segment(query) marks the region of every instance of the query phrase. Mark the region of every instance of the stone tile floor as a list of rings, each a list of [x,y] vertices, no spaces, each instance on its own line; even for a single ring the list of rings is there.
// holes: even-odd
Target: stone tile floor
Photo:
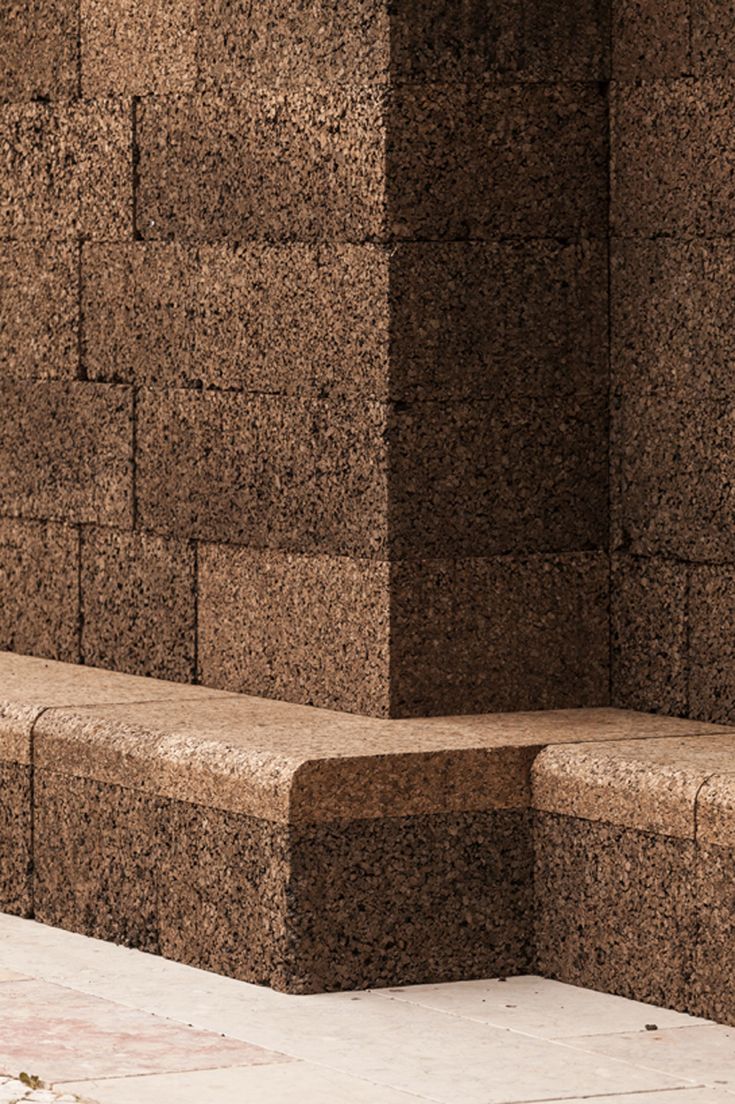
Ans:
[[[531,977],[307,997],[287,996],[9,916],[0,916],[0,1104],[89,1101],[99,1104],[267,1104],[357,1104],[528,1104],[538,1102],[629,1104],[735,1104],[735,1030],[622,999]]]

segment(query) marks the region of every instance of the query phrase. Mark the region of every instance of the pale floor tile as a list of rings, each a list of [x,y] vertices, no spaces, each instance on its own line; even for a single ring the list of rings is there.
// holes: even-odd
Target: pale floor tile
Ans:
[[[236,1104],[349,1104],[418,1104],[422,1098],[369,1083],[329,1069],[294,1062],[286,1065],[227,1069],[104,1081],[80,1082],[56,1087],[91,1097],[100,1104],[210,1104],[214,1100]],[[639,1096],[633,1104],[642,1104]]]
[[[14,970],[0,967],[0,983],[8,981],[19,981],[28,979],[29,975],[23,974]]]
[[[665,1071],[671,1075],[682,1077],[699,1084],[705,1084],[727,1088],[730,1093],[735,1092],[735,1028],[713,1025],[644,1033],[578,1037],[565,1040],[566,1044],[574,1046],[599,1055],[631,1062],[643,1068]]]
[[[14,1078],[6,1078],[0,1075],[0,1104],[78,1104],[79,1096],[70,1090],[62,1089],[56,1091],[45,1089],[32,1089],[22,1082]]]
[[[724,1091],[705,1086],[696,1088],[638,1094],[628,1094],[598,1097],[585,1097],[567,1098],[557,1104],[733,1104],[733,1095]],[[545,1101],[535,1102],[531,1101],[525,1104],[546,1104]]]
[[[381,991],[379,995],[448,1013],[454,1015],[546,1038],[560,1038],[580,1036],[580,1025],[585,1025],[584,1033],[604,1035],[621,1032],[643,1031],[651,1022],[662,1028],[675,1028],[705,1024],[709,1021],[625,999],[531,976],[524,976],[505,980],[473,981],[441,985],[414,986]]]
[[[101,999],[41,981],[0,984],[0,1069],[16,1073],[21,1070],[37,1075],[47,1082],[214,1067],[284,1061],[284,1056],[267,1052],[246,1042],[226,1039]]]

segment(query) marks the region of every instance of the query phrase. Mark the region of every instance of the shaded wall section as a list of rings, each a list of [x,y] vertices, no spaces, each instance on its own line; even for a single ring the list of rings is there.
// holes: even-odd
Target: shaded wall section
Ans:
[[[309,2],[50,0],[5,8],[0,35],[8,45],[0,115],[2,277],[0,479],[0,646],[50,657],[379,715],[596,705],[607,701],[608,98],[611,20],[602,0],[511,3],[361,0]]]
[[[735,273],[735,143],[732,126],[735,101],[735,18],[720,5],[703,0],[670,0],[648,19],[633,5],[619,28],[611,100],[612,167],[613,559],[613,703],[715,721],[732,721],[735,715],[735,531],[733,527],[735,458],[735,378],[732,371]]]

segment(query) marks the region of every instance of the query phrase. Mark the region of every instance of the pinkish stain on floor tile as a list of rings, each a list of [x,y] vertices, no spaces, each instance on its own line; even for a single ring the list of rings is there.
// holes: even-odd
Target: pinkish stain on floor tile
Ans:
[[[42,981],[25,981],[0,984],[0,1070],[16,1071],[32,1067],[48,1082],[65,1081],[232,1066],[257,1065],[291,1061],[287,1056],[209,1032],[196,1030],[172,1021]]]

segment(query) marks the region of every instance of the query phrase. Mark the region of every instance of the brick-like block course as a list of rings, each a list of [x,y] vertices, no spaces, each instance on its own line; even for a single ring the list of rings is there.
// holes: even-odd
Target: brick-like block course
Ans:
[[[49,523],[0,519],[0,648],[21,653],[41,655],[57,660],[75,662],[79,661],[79,537],[77,528]]]
[[[137,482],[140,520],[143,527],[159,533],[295,551],[377,556],[385,552],[387,536],[387,463],[385,433],[387,418],[384,404],[362,400],[328,401],[277,396],[183,391],[141,391],[137,407]]]
[[[391,693],[393,716],[557,708],[604,705],[608,695],[608,649],[607,645],[608,557],[600,552],[565,555],[398,562],[391,565]]]
[[[0,104],[0,237],[24,240],[53,238],[68,239],[81,235],[91,239],[132,237],[132,123],[130,102],[117,99],[95,101],[12,103]]]
[[[383,92],[368,88],[302,89],[276,90],[250,86],[246,92],[198,97],[170,96],[146,98],[139,103],[137,124],[138,162],[137,229],[144,238],[315,240],[323,239],[358,240],[380,236],[383,221],[385,136]]]
[[[731,123],[735,102],[735,82],[724,78],[648,81],[635,85],[613,85],[611,104],[612,179],[611,222],[614,234],[630,237],[662,235],[688,237],[730,236],[735,228],[735,145]]]
[[[686,564],[657,558],[649,559],[621,555],[613,556],[611,582],[611,620],[612,638],[611,661],[612,696],[614,703],[625,708],[686,715],[688,703],[688,644],[687,631],[688,571]]]
[[[3,379],[30,379],[75,378],[78,370],[78,247],[65,243],[32,244],[23,242],[3,242],[0,248],[0,283],[4,291],[0,303],[0,369]]]
[[[487,81],[461,85],[413,84],[396,86],[388,96],[387,127],[387,232],[398,239],[486,239],[500,236],[578,238],[607,237],[607,105],[604,93],[595,83],[495,85]]]
[[[389,368],[389,256],[383,248],[370,245],[247,244],[190,246],[183,243],[144,242],[125,244],[91,244],[83,252],[84,363],[89,378],[111,381],[128,381],[151,387],[203,386],[274,392],[387,396]]]
[[[75,0],[5,0],[0,11],[0,41],[3,47],[3,61],[0,76],[0,100],[23,101],[40,98],[57,99],[73,97],[77,93],[78,75],[77,41],[78,5]]]
[[[691,73],[690,39],[690,18],[691,0],[612,0],[613,19],[612,28],[612,76],[617,81],[649,80],[657,78],[674,78]]]
[[[187,92],[193,90],[196,78],[197,24],[200,10],[203,17],[207,9],[191,0],[106,0],[80,0],[80,30],[82,93],[86,98],[113,95],[142,95],[159,92]]]
[[[83,615],[82,652],[85,663],[93,666],[163,679],[190,682],[194,680],[195,630],[195,554],[192,545],[179,541],[172,541],[146,534],[104,529],[85,528],[83,532],[81,566],[81,594]]]
[[[551,241],[506,242],[403,243],[395,247],[390,262],[391,356],[391,397],[402,400],[433,398],[501,398],[513,404],[524,398],[607,390],[607,245],[599,240],[566,245]]]
[[[314,556],[299,556],[204,544],[199,547],[199,674],[203,683],[231,690],[377,715],[390,714],[390,567],[384,562]]]
[[[735,617],[735,568],[732,564],[704,565],[691,565],[691,586],[689,602],[689,639],[690,693],[689,708],[692,716],[730,724],[735,723],[735,642],[729,629]]]
[[[425,402],[393,408],[390,420],[390,470],[389,523],[391,556],[395,558],[431,558],[493,555],[505,553],[556,552],[606,547],[608,484],[606,460],[607,396],[598,388],[596,393],[522,400],[512,404],[502,400],[452,402]]]
[[[0,513],[35,519],[127,525],[131,523],[132,491],[132,401],[129,388],[73,382],[8,383],[0,386],[0,398],[4,411],[0,432]]]

